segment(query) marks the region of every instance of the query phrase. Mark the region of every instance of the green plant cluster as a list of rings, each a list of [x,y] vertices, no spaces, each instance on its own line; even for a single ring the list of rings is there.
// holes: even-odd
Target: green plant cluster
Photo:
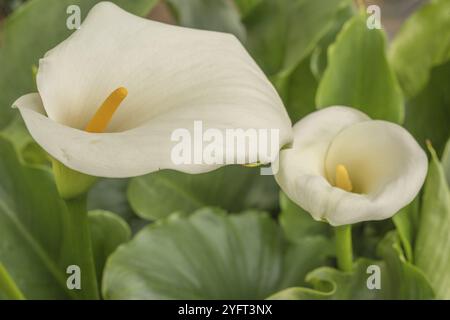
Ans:
[[[282,98],[293,123],[314,110],[331,105],[345,105],[360,109],[373,118],[392,121],[403,125],[430,153],[429,173],[423,189],[414,202],[387,221],[360,223],[353,228],[355,259],[352,272],[343,272],[336,269],[334,238],[330,225],[316,221],[282,194],[272,176],[260,176],[258,168],[228,166],[206,174],[192,175],[166,170],[130,179],[101,179],[88,194],[89,224],[99,288],[103,299],[450,299],[450,143],[445,147],[450,134],[450,0],[431,0],[409,17],[393,40],[388,44],[384,30],[366,28],[367,15],[359,11],[350,0],[168,0],[163,4],[170,9],[178,24],[188,27],[229,32],[236,35],[272,82]],[[67,5],[77,4],[85,14],[98,0],[30,0],[6,17],[0,27],[0,273],[11,281],[28,299],[72,299],[83,298],[77,290],[68,290],[66,284],[69,246],[64,240],[68,209],[59,197],[47,156],[31,138],[16,110],[11,109],[12,102],[23,94],[36,91],[32,70],[42,55],[72,33],[65,26]],[[134,14],[145,16],[159,3],[155,0],[114,0],[117,5]],[[379,265],[382,275],[381,290],[369,290],[366,284],[368,265]],[[8,298],[8,292],[0,287],[0,298]]]

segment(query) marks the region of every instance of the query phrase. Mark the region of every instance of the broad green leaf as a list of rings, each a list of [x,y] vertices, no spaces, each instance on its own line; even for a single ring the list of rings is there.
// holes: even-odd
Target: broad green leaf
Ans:
[[[6,140],[0,137],[0,259],[26,297],[30,299],[56,299],[67,298],[74,291],[66,291],[66,266],[61,257],[62,250],[67,249],[63,247],[63,238],[64,221],[63,216],[67,211],[59,197],[51,175],[48,170],[25,166],[21,164],[12,145]]]
[[[309,300],[336,299],[340,300],[347,299],[377,299],[377,290],[371,290],[367,289],[366,283],[368,275],[366,271],[369,265],[374,264],[381,266],[373,261],[365,259],[360,259],[355,262],[353,273],[345,273],[330,267],[321,267],[312,271],[307,275],[306,280],[312,287],[294,287],[283,290],[268,297],[269,300]]]
[[[392,219],[394,223],[407,259],[409,262],[413,263],[413,252],[415,237],[417,231],[419,220],[419,197],[417,197],[410,204],[402,209],[394,215]]]
[[[279,92],[282,97],[290,118],[294,124],[309,113],[316,111],[315,104],[315,97],[318,83],[310,68],[310,58],[308,57],[301,62],[290,75],[285,78],[278,86]]]
[[[6,138],[0,137],[0,260],[10,271],[12,277],[28,299],[59,299],[73,297],[77,297],[77,292],[67,290],[66,283],[67,276],[66,269],[68,265],[62,252],[70,252],[71,248],[66,246],[65,237],[67,209],[59,197],[50,172],[46,167],[32,167],[21,163],[12,144]],[[129,239],[130,232],[127,225],[117,215],[104,211],[92,211],[89,216],[92,235],[92,242],[96,260],[97,272],[100,277],[107,257],[121,243]]]
[[[9,273],[0,261],[0,300],[9,300],[7,299],[16,300],[24,300],[25,298],[23,294]]]
[[[427,179],[425,184],[420,215],[420,220],[415,249],[415,262],[418,267],[421,268],[429,279],[435,291],[437,299],[450,299],[450,239],[449,235],[450,225],[450,193],[443,168],[434,150],[429,147],[432,156],[429,167]]]
[[[325,35],[317,44],[317,45],[312,52],[310,62],[311,66],[311,70],[317,80],[318,80],[322,77],[328,63],[327,53],[329,46],[335,42],[337,36],[344,25],[346,21],[352,18],[354,14],[354,9],[352,5],[348,5],[338,11],[333,20],[333,23],[329,31]]]
[[[127,194],[127,190],[130,179],[113,179],[110,178],[106,179],[101,179],[90,189],[88,197],[88,210],[104,210],[112,212],[116,214],[126,221],[130,226],[133,232],[134,233],[149,222],[139,218],[133,211],[128,203]]]
[[[17,118],[12,121],[5,127],[0,131],[0,135],[10,141],[14,146],[20,155],[25,147],[35,140],[29,135],[24,123],[21,118]]]
[[[431,72],[430,79],[427,85],[419,94],[408,101],[406,108],[406,116],[404,125],[414,136],[422,146],[425,146],[425,141],[430,139],[438,154],[442,154],[443,149],[450,135],[450,128],[449,124],[450,114],[450,61],[445,64],[434,68]]]
[[[8,124],[3,130],[0,130],[0,135],[10,141],[14,146],[18,154],[23,161],[29,164],[44,165],[50,163],[47,155],[45,151],[33,140],[21,118],[16,118]]]
[[[331,228],[327,223],[315,221],[308,212],[307,212],[293,202],[282,192],[280,194],[280,202],[281,212],[279,216],[279,221],[285,234],[286,238],[293,242],[300,243],[304,240],[305,237],[324,236],[328,238],[332,238],[332,232]]]
[[[318,267],[323,266],[330,265],[334,254],[334,243],[324,236],[322,235],[304,236],[301,241],[296,242],[289,245],[284,257],[284,265],[282,275],[279,285],[280,288],[286,288],[299,285],[303,286],[307,284],[306,279],[305,279],[308,272]]]
[[[343,105],[358,108],[375,119],[382,119],[401,123],[404,117],[404,111],[402,94],[393,72],[388,65],[385,53],[386,40],[383,31],[376,29],[367,29],[365,15],[357,15],[346,23],[339,34],[335,42],[328,50],[328,65],[320,82],[316,98],[316,103],[319,108],[334,105]]]
[[[242,23],[241,24],[239,13],[231,1],[225,0],[188,0],[166,0],[167,2],[173,10],[179,24],[186,27],[231,33],[233,34],[242,41],[245,41],[246,33],[245,29]]]
[[[321,242],[310,242],[304,245],[302,250],[284,241],[281,230],[268,214],[257,212],[247,212],[242,214],[228,215],[221,211],[206,208],[187,216],[174,215],[148,226],[142,230],[129,242],[119,247],[108,261],[104,277],[103,288],[104,297],[108,299],[262,299],[277,291],[287,287],[302,284],[304,276],[309,270],[322,264]]]
[[[431,299],[435,297],[435,294],[430,282],[424,272],[419,268],[406,260],[401,245],[400,240],[396,232],[393,231],[388,233],[384,239],[380,243],[378,247],[378,253],[383,259],[386,265],[386,273],[384,279],[382,277],[382,288],[384,298],[391,299]]]
[[[22,95],[36,90],[31,67],[38,64],[38,60],[50,49],[69,36],[73,31],[66,28],[66,20],[69,16],[66,12],[69,5],[78,5],[81,10],[81,19],[85,17],[91,7],[101,1],[95,0],[34,0],[26,3],[5,19],[0,30],[0,120],[0,129],[8,124],[13,117],[15,113],[10,107],[15,100]],[[148,13],[157,0],[137,0],[131,1],[119,0],[112,1],[131,13],[143,15]]]
[[[260,168],[250,168],[235,165],[223,167],[215,171],[203,174],[193,175],[170,170],[155,172],[145,176],[133,178],[130,183],[128,191],[128,198],[132,208],[139,216],[145,219],[153,220],[165,217],[174,212],[182,211],[188,213],[205,206],[215,206],[223,208],[231,212],[238,212],[250,208],[269,210],[276,210],[277,203],[278,187],[275,182],[273,176],[260,176]]]
[[[395,38],[390,49],[390,60],[405,94],[408,97],[412,97],[419,93],[425,86],[428,81],[430,73],[432,68],[445,62],[450,59],[450,1],[446,0],[433,0],[425,4],[407,20]]]
[[[443,153],[442,160],[442,164],[445,172],[448,185],[450,186],[450,139],[448,142],[447,140],[446,146]]]
[[[314,221],[308,213],[294,203],[282,192],[280,192],[280,203],[281,211],[278,218],[285,238],[290,242],[295,244],[291,250],[296,253],[293,258],[300,262],[304,267],[309,260],[314,264],[305,269],[313,270],[313,265],[317,265],[317,256],[323,256],[320,260],[326,263],[335,253],[335,245],[332,236],[331,228],[326,223]],[[295,282],[306,284],[305,279],[303,278]],[[295,273],[296,267],[292,266],[291,269]],[[299,255],[302,259],[298,260]],[[293,284],[293,281],[288,282]],[[291,262],[286,263],[291,264]]]
[[[316,110],[316,105],[315,100],[318,83],[327,64],[326,51],[329,45],[334,41],[336,36],[343,25],[353,14],[353,7],[349,5],[338,11],[329,30],[322,39],[318,42],[311,55],[303,59],[295,68],[291,73],[278,74],[275,79],[278,91],[282,98],[292,122],[295,123],[308,114]]]
[[[306,280],[311,286],[310,288],[302,287],[288,288],[269,297],[269,299],[294,300],[315,299],[425,299],[430,299],[434,296],[430,285],[423,274],[419,269],[408,262],[406,262],[401,251],[399,241],[395,233],[391,231],[379,245],[379,252],[383,259],[382,261],[378,261],[361,258],[354,263],[353,271],[348,273],[343,272],[329,267],[322,267],[312,271],[307,275]],[[374,273],[369,268],[374,266],[379,268],[381,284],[380,289],[369,289],[367,283],[372,281],[368,278]]]
[[[291,73],[285,73],[279,74],[273,79],[277,87],[279,93],[283,100],[289,115],[293,123],[295,123],[308,114],[316,110],[316,106],[315,99],[319,80],[327,64],[326,54],[326,50],[335,38],[342,26],[353,14],[353,9],[351,5],[348,5],[339,10],[333,19],[330,29],[317,44],[311,55],[301,60]]]
[[[0,136],[0,259],[26,297],[30,299],[57,299],[76,298],[79,292],[67,290],[66,282],[67,278],[66,269],[69,264],[65,259],[69,255],[61,253],[70,253],[71,248],[66,245],[65,235],[67,216],[67,209],[58,194],[50,171],[45,167],[40,167],[24,165],[18,157],[16,151],[11,142]],[[107,258],[119,244],[129,239],[130,233],[128,226],[117,215],[104,211],[92,211],[89,216],[93,247],[96,260],[97,273],[100,277]]]
[[[131,236],[131,230],[124,220],[117,215],[108,211],[100,210],[89,211],[89,226],[91,234],[91,238],[96,268],[97,278],[100,287],[104,267],[107,259],[116,249],[119,245],[129,240]]]
[[[247,28],[247,47],[252,55],[268,76],[284,77],[292,72],[302,60],[310,54],[316,44],[332,26],[334,15],[342,8],[351,2],[347,0],[283,0],[277,1],[263,0],[245,15],[243,22]]]

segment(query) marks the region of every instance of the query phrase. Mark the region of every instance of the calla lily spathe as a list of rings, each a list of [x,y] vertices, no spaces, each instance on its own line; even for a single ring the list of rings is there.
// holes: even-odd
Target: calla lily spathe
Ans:
[[[282,150],[276,163],[280,167],[275,179],[288,197],[318,220],[324,220],[335,226],[350,224],[363,221],[387,219],[413,200],[419,191],[425,179],[427,170],[427,156],[411,135],[401,126],[386,121],[372,120],[360,111],[347,107],[333,106],[310,114],[294,125],[294,139],[292,148]]]
[[[171,158],[171,133],[178,128],[192,129],[194,121],[201,120],[204,126],[224,130],[228,128],[279,129],[280,145],[289,143],[292,138],[292,125],[280,98],[271,84],[237,39],[233,35],[216,32],[197,30],[168,25],[133,16],[111,3],[103,2],[98,4],[91,10],[80,28],[67,39],[51,50],[40,60],[37,81],[38,92],[22,96],[13,104],[19,109],[29,131],[36,141],[52,156],[71,169],[94,176],[113,177],[124,177],[135,176],[166,168],[192,173],[206,172],[215,169],[220,165],[191,164],[174,164]],[[118,88],[126,88],[127,96],[117,110],[103,133],[88,132],[84,129],[105,99]]]

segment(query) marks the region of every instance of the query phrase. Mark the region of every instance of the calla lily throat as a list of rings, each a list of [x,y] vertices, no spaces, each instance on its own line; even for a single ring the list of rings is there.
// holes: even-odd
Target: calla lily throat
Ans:
[[[92,185],[96,180],[96,178],[71,169],[52,157],[52,165],[56,183],[60,196],[64,199],[74,199],[87,192]],[[110,94],[104,101],[86,126],[84,131],[92,133],[101,133],[105,131],[115,112],[128,94],[127,88],[119,87]]]
[[[335,229],[336,239],[336,243],[337,263],[340,270],[348,272],[352,270],[352,259],[353,254],[351,232],[351,224],[348,225],[338,226]],[[344,165],[340,164],[336,166],[335,182],[335,186],[345,191],[350,192],[354,189],[347,169]]]
[[[336,167],[336,173],[335,177],[336,181],[336,187],[340,188],[350,193],[353,189],[352,183],[348,172],[345,166],[341,164]]]

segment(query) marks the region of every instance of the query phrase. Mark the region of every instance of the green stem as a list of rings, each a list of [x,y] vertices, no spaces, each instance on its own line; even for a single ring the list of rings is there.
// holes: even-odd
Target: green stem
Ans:
[[[335,228],[336,242],[336,246],[337,262],[339,269],[345,272],[352,272],[352,259],[353,261],[352,252],[352,244],[351,225],[342,225],[344,226],[339,226]]]
[[[5,293],[6,297],[12,300],[25,300],[25,297],[12,278],[4,266],[0,262],[0,292]]]
[[[76,265],[80,268],[81,274],[81,288],[80,293],[82,298],[87,299],[99,299],[99,295],[92,247],[88,220],[88,216],[86,202],[86,195],[84,195],[73,199],[65,200],[68,210],[67,220],[65,224],[64,242],[64,247],[65,261],[70,265]]]

